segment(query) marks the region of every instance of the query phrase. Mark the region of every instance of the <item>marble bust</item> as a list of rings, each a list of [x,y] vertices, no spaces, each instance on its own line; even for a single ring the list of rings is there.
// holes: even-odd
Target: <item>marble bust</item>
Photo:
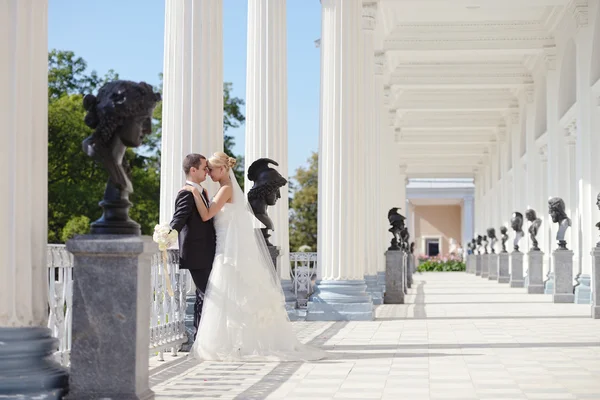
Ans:
[[[531,223],[529,228],[529,232],[532,243],[531,251],[540,251],[538,246],[538,242],[536,237],[540,227],[542,223],[541,219],[537,217],[535,210],[531,209],[526,210],[525,216],[527,220]]]
[[[507,252],[506,247],[506,242],[508,239],[508,233],[507,235],[508,230],[506,226],[501,226],[500,230],[501,234],[502,248],[502,253],[506,253]]]
[[[523,215],[519,212],[514,212],[511,221],[511,227],[515,232],[515,236],[513,244],[514,251],[519,252],[519,244],[520,240],[524,237],[524,232],[522,231],[523,221]]]
[[[571,225],[571,220],[567,216],[565,210],[565,203],[561,198],[557,197],[553,197],[548,200],[549,212],[553,223],[557,223],[559,227],[556,238],[558,242],[559,250],[567,250],[565,236],[567,230]]]
[[[497,240],[496,235],[495,229],[493,228],[488,228],[487,231],[487,235],[490,240],[490,250],[492,254],[495,254],[495,244]]]

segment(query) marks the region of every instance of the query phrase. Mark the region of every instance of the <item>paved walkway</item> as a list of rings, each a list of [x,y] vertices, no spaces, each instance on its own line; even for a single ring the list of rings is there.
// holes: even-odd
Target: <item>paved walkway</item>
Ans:
[[[331,359],[313,363],[198,363],[182,356],[180,363],[153,374],[151,379],[157,399],[389,399],[419,400],[424,399],[560,399],[600,399],[600,321],[589,319],[590,305],[553,304],[549,295],[527,295],[523,289],[517,289],[462,273],[429,273],[416,276],[405,305],[385,305],[377,307],[377,320],[370,322],[295,322],[294,327],[303,341],[322,347],[331,353]]]

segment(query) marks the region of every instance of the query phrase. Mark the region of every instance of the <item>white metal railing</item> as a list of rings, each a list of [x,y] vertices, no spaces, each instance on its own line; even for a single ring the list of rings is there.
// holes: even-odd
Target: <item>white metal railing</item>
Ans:
[[[303,309],[307,307],[308,298],[312,293],[312,280],[316,277],[317,269],[317,252],[295,252],[290,254],[290,262],[291,264],[290,273],[296,299],[297,307]]]
[[[171,349],[173,356],[177,354],[178,346],[187,341],[185,325],[186,301],[188,274],[186,270],[179,270],[179,257],[178,250],[167,250],[167,262],[170,279],[173,291],[173,297],[168,293],[164,272],[162,254],[158,253],[153,255],[151,264],[152,282],[151,322],[150,329],[150,346],[151,352],[158,352],[159,360],[164,361],[163,354],[165,350]]]
[[[157,253],[152,258],[151,268],[152,296],[148,303],[151,308],[150,339],[149,354],[158,354],[159,360],[163,360],[163,352],[170,349],[175,355],[180,345],[187,341],[185,326],[186,297],[189,275],[186,270],[179,270],[179,258],[177,250],[169,250],[167,260],[168,269],[174,294],[172,298],[167,291],[161,254]],[[53,336],[59,339],[59,348],[54,356],[59,363],[69,367],[72,336],[73,257],[66,249],[65,245],[48,244],[47,249],[48,285],[48,300],[49,312],[48,327],[52,330]]]
[[[65,366],[70,366],[71,333],[73,280],[73,259],[72,254],[67,251],[64,245],[57,245],[49,244],[47,248],[48,284],[48,303],[49,309],[48,328],[51,329],[53,336],[59,339],[59,349],[54,355],[57,362]]]

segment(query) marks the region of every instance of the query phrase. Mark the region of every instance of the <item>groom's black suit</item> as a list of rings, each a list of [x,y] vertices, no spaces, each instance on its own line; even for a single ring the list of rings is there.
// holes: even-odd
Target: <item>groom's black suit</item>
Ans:
[[[197,331],[201,315],[204,296],[214,259],[216,247],[216,235],[213,220],[203,221],[197,209],[192,192],[183,190],[178,193],[176,198],[175,211],[170,226],[179,232],[179,243],[180,269],[188,269],[196,287],[196,300],[194,308],[194,325]],[[208,199],[203,191],[202,195],[208,206]]]

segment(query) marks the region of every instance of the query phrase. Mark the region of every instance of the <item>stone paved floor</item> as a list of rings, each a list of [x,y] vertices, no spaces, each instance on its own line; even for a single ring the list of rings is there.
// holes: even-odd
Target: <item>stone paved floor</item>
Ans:
[[[370,322],[295,322],[294,327],[303,341],[322,347],[331,353],[330,359],[312,363],[233,363],[198,362],[182,357],[180,363],[153,374],[151,379],[157,399],[381,399],[462,399],[595,399],[600,400],[600,321],[589,318],[590,305],[553,304],[549,295],[527,295],[523,289],[517,289],[462,273],[429,273],[416,276],[405,305],[384,305],[377,308],[377,320]]]

